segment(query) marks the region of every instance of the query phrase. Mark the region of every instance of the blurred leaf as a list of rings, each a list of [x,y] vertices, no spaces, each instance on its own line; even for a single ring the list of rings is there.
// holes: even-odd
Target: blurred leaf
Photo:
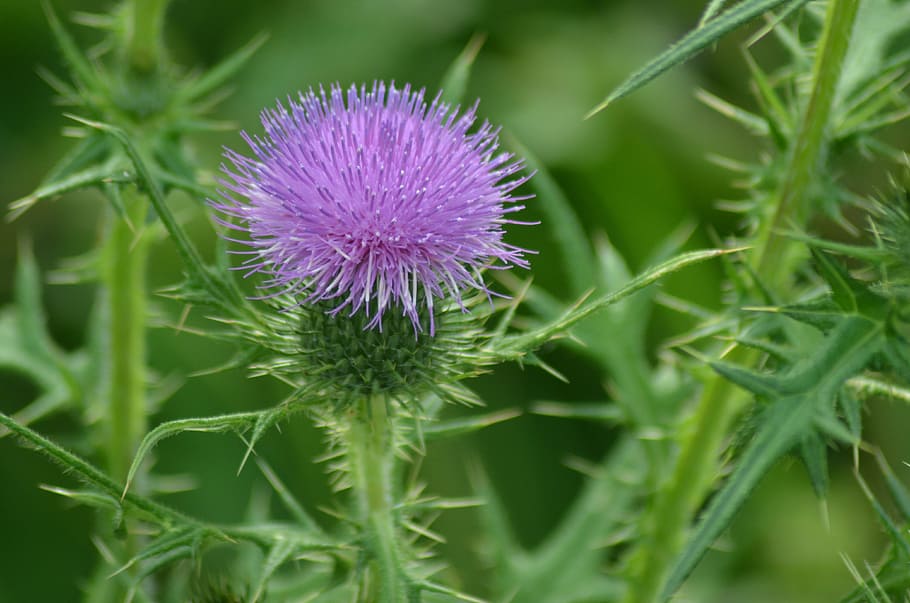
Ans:
[[[265,42],[269,37],[265,34],[259,34],[246,44],[227,57],[196,80],[181,85],[175,95],[175,101],[179,103],[189,103],[197,100],[222,86],[239,71]]]
[[[468,434],[493,425],[510,420],[521,415],[521,411],[517,409],[506,409],[498,411],[479,415],[472,415],[467,417],[429,422],[423,426],[423,434],[427,441]]]
[[[32,193],[10,203],[7,220],[12,222],[41,200],[57,196],[64,193],[93,186],[100,186],[105,183],[115,181],[129,181],[128,177],[124,176],[123,171],[115,168],[109,161],[103,165],[91,166],[80,171],[72,173],[55,180],[43,184]]]
[[[88,90],[96,92],[104,92],[106,87],[97,74],[72,37],[62,24],[48,0],[44,0],[42,4],[52,32],[65,61],[71,71],[74,78]]]
[[[664,587],[660,600],[666,600],[676,591],[711,545],[729,525],[737,511],[773,463],[809,434],[815,418],[824,407],[834,405],[839,390],[847,380],[861,370],[884,345],[883,325],[858,316],[846,316],[826,338],[822,345],[805,365],[798,365],[773,382],[764,376],[746,377],[746,371],[723,368],[722,374],[742,386],[771,400],[770,406],[763,414],[755,437],[745,450],[729,480],[712,500],[686,546],[678,558]]]
[[[905,2],[897,2],[890,0],[863,0],[859,6],[847,55],[843,66],[838,88],[838,95],[841,101],[856,93],[872,80],[900,64],[895,65],[889,61],[895,48],[905,50],[904,61],[910,59],[910,55],[906,54],[906,44],[896,47],[892,46],[895,40],[906,33],[907,25],[910,20],[910,6]]]
[[[640,444],[635,438],[626,437],[616,444],[602,464],[597,467],[594,474],[558,525],[537,548],[531,551],[522,549],[513,538],[504,511],[495,498],[488,483],[478,494],[488,502],[481,509],[484,515],[488,538],[492,533],[493,556],[491,560],[497,569],[496,600],[507,600],[511,603],[582,603],[619,600],[623,589],[621,581],[603,573],[604,548],[631,517],[630,507],[638,495],[638,489],[644,482],[643,459]]]
[[[595,285],[595,259],[588,241],[588,236],[572,205],[550,173],[534,154],[513,137],[509,138],[509,146],[513,147],[518,155],[524,157],[529,170],[534,173],[528,184],[537,196],[537,204],[546,217],[544,221],[555,240],[562,258],[561,262],[569,282],[568,298],[577,298]]]
[[[699,22],[699,27],[703,26],[720,12],[727,0],[710,0],[708,4],[705,8]]]
[[[109,156],[111,149],[110,140],[101,133],[93,133],[79,140],[45,175],[42,185],[62,179],[77,171],[98,163],[102,157]]]
[[[305,510],[303,506],[292,494],[285,485],[264,460],[257,458],[256,462],[261,471],[295,521],[306,528],[316,531],[320,530],[317,524]]]
[[[15,420],[23,424],[29,424],[41,419],[74,402],[80,397],[82,389],[76,375],[83,363],[83,353],[66,354],[55,345],[47,330],[41,293],[41,276],[30,247],[20,243],[15,283],[15,306],[0,309],[0,367],[15,371],[31,379],[39,388],[42,395],[15,414]],[[9,432],[0,428],[0,437]]]
[[[287,541],[278,541],[270,550],[258,576],[250,603],[255,603],[258,601],[263,600],[269,580],[278,568],[290,558],[295,552],[295,543]]]
[[[806,468],[816,495],[821,499],[825,499],[827,495],[829,484],[827,457],[827,451],[825,442],[817,432],[810,432],[805,435],[800,444],[800,455]]]
[[[485,34],[474,34],[463,50],[448,68],[442,79],[440,86],[443,102],[453,107],[461,105],[464,101],[467,88],[474,62],[486,39]]]
[[[910,492],[907,488],[897,477],[886,460],[883,454],[879,451],[875,456],[880,470],[885,480],[892,499],[899,512],[904,523],[910,523]]]
[[[809,248],[816,263],[816,269],[831,289],[833,300],[844,313],[853,313],[857,311],[857,293],[861,292],[862,288],[855,285],[845,268],[829,257],[825,253],[813,248]]]
[[[622,422],[625,416],[621,408],[614,404],[610,404],[603,401],[587,403],[572,402],[566,403],[540,401],[532,404],[531,412],[538,415],[563,418],[599,421],[610,424],[614,424]]]
[[[805,4],[808,0],[743,0],[743,1],[692,30],[641,69],[633,74],[609,94],[603,102],[588,113],[586,119],[601,111],[611,103],[636,90],[671,68],[688,60],[706,47],[717,41],[723,36],[760,15],[784,5],[788,11]]]

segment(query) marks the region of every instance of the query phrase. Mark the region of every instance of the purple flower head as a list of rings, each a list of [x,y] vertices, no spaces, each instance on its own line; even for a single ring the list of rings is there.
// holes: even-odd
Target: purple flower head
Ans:
[[[498,130],[486,122],[472,132],[477,105],[460,114],[436,97],[428,106],[423,92],[378,82],[370,88],[351,86],[346,94],[335,84],[327,95],[323,88],[261,112],[265,137],[242,135],[255,155],[250,158],[227,148],[224,155],[231,166],[222,165],[222,200],[211,203],[226,217],[219,220],[231,228],[248,232],[249,259],[241,267],[268,275],[262,286],[273,291],[268,296],[291,294],[304,305],[330,299],[337,302],[331,312],[366,313],[369,328],[381,327],[384,312],[401,312],[420,331],[420,308],[427,308],[432,335],[434,301],[449,297],[464,309],[463,294],[472,288],[490,295],[480,271],[484,268],[527,267],[526,250],[504,243],[504,224],[517,223],[506,216],[524,207],[516,203],[528,199],[510,194],[531,176],[520,174],[525,164],[498,148]]]

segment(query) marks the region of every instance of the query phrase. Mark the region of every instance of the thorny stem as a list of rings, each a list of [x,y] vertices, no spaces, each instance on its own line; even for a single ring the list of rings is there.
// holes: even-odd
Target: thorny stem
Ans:
[[[407,600],[407,586],[402,564],[395,507],[394,480],[394,437],[386,399],[382,396],[373,396],[362,400],[350,411],[348,439],[353,491],[358,518],[361,524],[366,568],[362,576],[358,602],[397,602]]]
[[[763,221],[756,236],[753,266],[773,292],[784,289],[791,272],[794,251],[803,245],[787,236],[784,230],[792,224],[804,225],[811,210],[810,185],[826,158],[826,135],[841,73],[841,68],[847,53],[859,0],[830,0],[813,72],[813,89],[800,126],[780,189],[770,208],[773,212],[770,220]]]
[[[692,421],[692,427],[683,437],[679,458],[666,488],[658,491],[642,541],[632,560],[626,603],[649,603],[657,600],[670,565],[680,548],[691,520],[711,486],[716,473],[717,457],[731,422],[746,402],[746,396],[729,382],[715,374],[705,386]],[[808,194],[811,181],[825,157],[825,136],[858,5],[858,0],[831,0],[828,5],[826,19],[813,70],[813,89],[803,116],[783,181],[769,213],[771,219],[760,224],[753,259],[756,275],[774,292],[785,293],[794,255],[800,243],[786,238],[780,230],[791,224],[803,225],[811,211]],[[759,360],[754,352],[735,347],[727,357],[728,361],[749,365]]]

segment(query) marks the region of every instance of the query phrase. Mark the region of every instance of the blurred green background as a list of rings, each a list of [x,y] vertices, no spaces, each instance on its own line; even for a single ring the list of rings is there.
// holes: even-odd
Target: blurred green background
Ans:
[[[737,220],[712,208],[717,199],[738,197],[729,174],[705,160],[709,152],[753,160],[761,144],[693,99],[697,87],[752,107],[739,35],[590,120],[581,119],[620,80],[697,21],[703,3],[690,0],[588,2],[502,0],[280,1],[172,0],[166,39],[175,61],[189,68],[210,65],[261,31],[271,38],[236,80],[234,93],[215,113],[256,132],[260,108],[318,83],[396,80],[435,90],[446,68],[475,32],[487,34],[468,92],[481,100],[480,115],[500,124],[543,160],[565,188],[592,236],[606,233],[635,270],[655,246],[683,222],[699,225],[691,246],[708,246],[711,228],[722,236],[736,231]],[[853,478],[849,451],[836,451],[828,530],[801,465],[783,463],[762,483],[719,552],[709,556],[688,587],[690,601],[831,601],[853,584],[839,554],[844,553],[858,563],[876,561],[884,541]],[[521,541],[531,547],[552,529],[584,480],[564,464],[571,456],[598,461],[616,436],[603,426],[526,415],[473,436],[431,447],[423,473],[432,493],[470,495],[467,467],[479,463],[488,472],[504,500]],[[5,439],[0,440],[0,602],[74,602],[97,557],[90,537],[94,514],[38,489],[39,484],[70,485],[72,481],[45,460]],[[0,201],[4,204],[30,192],[70,143],[58,134],[67,123],[35,68],[62,70],[39,3],[31,0],[0,1]],[[277,402],[285,392],[276,382],[248,379],[240,370],[197,379],[186,376],[224,361],[232,350],[194,336],[159,328],[150,332],[150,362],[158,375],[186,380],[153,421],[260,408]],[[266,489],[254,467],[235,475],[244,445],[232,436],[191,434],[168,440],[158,449],[157,472],[196,475],[197,489],[168,498],[170,504],[212,520],[235,521],[244,517],[253,491]],[[79,193],[41,204],[14,224],[0,223],[0,302],[9,302],[18,240],[31,240],[44,271],[92,247],[103,203],[97,195]],[[472,383],[491,408],[526,408],[535,399],[602,400],[607,379],[583,358],[549,347],[545,357],[571,379],[567,386],[539,371],[508,366]],[[322,450],[321,435],[301,416],[267,437],[258,449],[310,510],[330,502],[323,466],[313,460]],[[453,510],[436,525],[449,541],[440,551],[452,561],[454,580],[482,596],[492,568],[483,567],[477,552],[482,543],[473,510]],[[91,285],[45,287],[50,330],[65,349],[81,346],[92,297]],[[910,424],[910,408],[879,400],[869,407],[867,439],[882,446],[895,467],[910,456],[905,426]],[[514,240],[541,253],[533,259],[535,282],[557,293],[563,289],[563,277],[546,225],[515,231]],[[718,265],[689,269],[666,284],[671,293],[717,307],[722,293]],[[165,242],[154,247],[149,286],[154,290],[176,281],[181,271],[173,250]],[[202,166],[217,170],[221,145],[241,146],[236,132],[196,137],[191,143]],[[0,374],[0,411],[14,412],[33,398],[33,386],[14,375]],[[211,228],[192,199],[175,194],[170,202],[185,211],[204,249],[210,249]],[[650,334],[655,344],[685,326],[676,315],[657,311]],[[69,444],[76,423],[64,417],[43,422],[38,429]],[[111,3],[94,0],[53,0],[58,13],[105,10]],[[769,43],[756,48],[759,59],[773,65],[779,52]],[[74,26],[81,41],[96,42],[96,33]],[[160,313],[173,313],[176,309],[159,299]],[[531,201],[528,219],[540,217]]]

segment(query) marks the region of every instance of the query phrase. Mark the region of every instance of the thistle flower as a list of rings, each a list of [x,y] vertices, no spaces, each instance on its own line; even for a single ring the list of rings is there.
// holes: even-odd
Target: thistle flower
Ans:
[[[330,304],[329,314],[364,313],[367,328],[382,328],[383,314],[394,311],[409,319],[415,332],[423,330],[421,312],[425,308],[431,335],[434,331],[434,305],[440,300],[452,300],[465,311],[464,296],[472,289],[491,295],[480,272],[486,268],[528,267],[525,250],[504,242],[504,225],[518,222],[508,218],[529,197],[514,197],[511,193],[530,176],[521,174],[523,162],[498,149],[498,129],[485,122],[472,133],[477,105],[460,114],[437,97],[427,105],[423,92],[378,82],[370,88],[351,86],[345,95],[339,85],[302,95],[261,113],[265,137],[241,134],[254,153],[252,158],[228,149],[223,154],[231,166],[222,165],[222,200],[211,203],[227,218],[221,222],[248,235],[245,270],[268,275],[261,286],[270,291],[265,297],[291,294],[301,304]]]

